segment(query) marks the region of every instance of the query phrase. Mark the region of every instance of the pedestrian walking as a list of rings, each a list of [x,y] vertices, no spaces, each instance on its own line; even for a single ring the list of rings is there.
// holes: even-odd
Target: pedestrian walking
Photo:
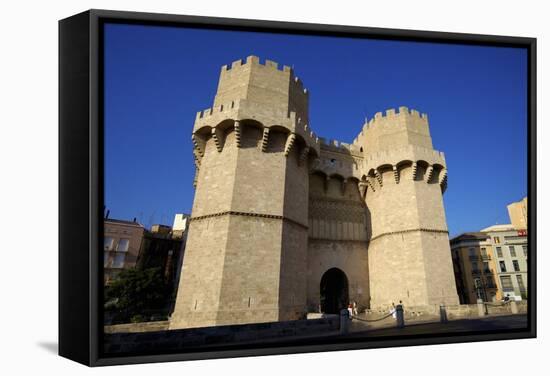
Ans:
[[[348,311],[350,320],[352,319],[353,313],[353,308],[351,303],[349,303],[348,305],[348,309],[347,307]]]
[[[352,306],[353,310],[353,314],[356,316],[358,315],[357,302],[355,301],[353,301]]]

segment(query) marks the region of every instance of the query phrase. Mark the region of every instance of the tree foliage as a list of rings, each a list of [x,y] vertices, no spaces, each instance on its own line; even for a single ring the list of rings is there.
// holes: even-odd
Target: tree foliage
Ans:
[[[141,321],[145,314],[162,306],[166,295],[166,286],[159,268],[151,268],[149,269],[128,269],[122,270],[112,282],[105,287],[104,300],[104,306],[106,311],[114,312],[121,318],[134,321]]]

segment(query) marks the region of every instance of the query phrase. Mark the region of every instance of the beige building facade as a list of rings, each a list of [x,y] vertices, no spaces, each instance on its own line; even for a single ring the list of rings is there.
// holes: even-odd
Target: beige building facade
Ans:
[[[496,225],[485,228],[478,232],[464,233],[451,239],[451,248],[454,271],[460,303],[473,304],[479,299],[486,301],[496,301],[508,297],[520,300],[528,298],[528,261],[527,212],[527,196],[520,201],[507,206],[511,224]]]
[[[145,229],[142,225],[134,221],[129,221],[106,218],[104,220],[104,283],[108,283],[117,276],[121,270],[135,267],[136,265],[144,237]]]
[[[309,94],[291,68],[252,56],[222,67],[213,106],[197,114],[192,134],[196,169],[195,183],[196,189],[175,309],[170,324],[171,329],[301,319],[309,312],[336,313],[351,301],[356,301],[361,309],[385,308],[400,301],[408,307],[458,303],[442,196],[447,186],[447,169],[443,153],[433,148],[426,115],[405,107],[380,113],[364,124],[352,144],[320,138],[312,130],[309,123]]]
[[[495,262],[497,260],[494,254],[489,235],[482,232],[469,232],[451,239],[451,250],[458,295],[461,304],[474,304],[480,299],[486,302],[494,302],[502,299],[503,295],[496,281],[498,270]]]
[[[505,225],[496,225],[480,230],[488,235],[489,242],[494,252],[497,275],[496,281],[503,296],[513,297],[517,300],[528,298],[528,240],[526,231],[521,229],[516,229],[514,225],[507,224]]]
[[[527,197],[524,197],[521,201],[512,203],[507,206],[508,211],[511,223],[514,228],[519,230],[528,229],[528,208]]]

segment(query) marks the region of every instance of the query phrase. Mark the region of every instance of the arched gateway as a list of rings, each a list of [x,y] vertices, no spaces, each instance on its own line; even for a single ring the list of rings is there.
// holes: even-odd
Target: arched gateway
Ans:
[[[349,302],[348,280],[344,272],[337,268],[331,268],[324,273],[321,279],[320,286],[320,296],[321,312],[326,313],[335,314],[339,313],[341,309],[345,308]]]

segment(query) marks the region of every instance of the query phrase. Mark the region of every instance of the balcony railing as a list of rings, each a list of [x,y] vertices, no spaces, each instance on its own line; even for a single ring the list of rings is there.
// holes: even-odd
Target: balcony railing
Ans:
[[[480,258],[476,255],[471,255],[470,254],[469,259],[473,261],[476,261]]]
[[[491,256],[489,255],[482,255],[481,257],[483,261],[487,261],[491,260]]]

